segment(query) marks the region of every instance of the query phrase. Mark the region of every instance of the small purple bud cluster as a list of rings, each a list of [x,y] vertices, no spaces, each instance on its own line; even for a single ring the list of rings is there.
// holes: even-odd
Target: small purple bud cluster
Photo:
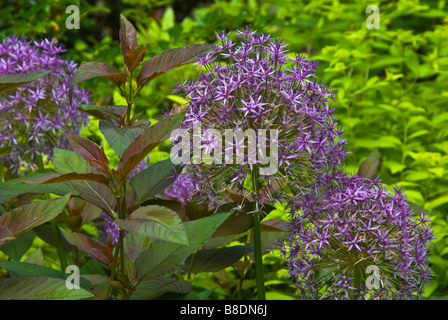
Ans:
[[[119,230],[113,219],[103,212],[102,212],[100,218],[96,222],[98,223],[97,226],[100,233],[100,236],[103,242],[106,241],[110,233],[113,237],[113,242],[114,246],[118,241],[119,237]],[[128,182],[138,173],[146,168],[146,163],[149,163],[151,157],[147,156],[144,160],[141,161],[127,177]],[[116,211],[115,215],[118,217],[118,213]]]
[[[102,212],[100,217],[95,221],[99,223],[98,224],[97,227],[100,234],[100,238],[103,243],[107,241],[109,235],[112,235],[112,242],[114,245],[117,244],[119,237],[119,230],[117,226],[111,217],[110,217],[103,212]]]
[[[277,130],[278,136],[275,140],[278,146],[278,170],[275,175],[259,175],[260,183],[265,183],[265,193],[275,198],[276,191],[270,186],[288,184],[296,193],[301,192],[304,181],[310,181],[324,169],[342,164],[346,153],[344,148],[345,140],[341,138],[342,133],[332,115],[333,109],[330,105],[330,100],[334,99],[334,91],[318,82],[314,74],[318,63],[300,55],[290,56],[284,43],[265,34],[259,34],[248,29],[237,32],[237,37],[245,39],[241,42],[236,44],[229,39],[229,34],[216,34],[220,43],[213,46],[212,50],[199,56],[198,66],[206,68],[204,72],[195,79],[179,85],[176,89],[189,99],[189,108],[181,128],[188,130],[192,141],[197,122],[201,124],[200,144],[202,149],[216,150],[215,141],[203,133],[210,129],[215,129],[222,133],[227,129],[245,131],[249,129],[258,132],[262,129],[266,131],[266,146],[268,150],[272,141],[271,130]],[[247,182],[254,165],[260,165],[260,160],[248,159],[249,152],[244,152],[242,163],[231,164],[227,162],[208,164],[204,162],[187,166],[200,191],[195,196],[206,201],[224,199],[233,190],[241,190]],[[239,147],[234,139],[230,148],[235,149]],[[248,149],[248,143],[246,138],[243,148]],[[224,155],[225,146],[218,146]],[[180,142],[173,138],[175,144]]]
[[[302,197],[298,209],[291,219],[291,234],[285,242],[280,244],[282,254],[288,261],[289,274],[300,290],[303,298],[310,299],[404,299],[420,298],[431,276],[428,261],[428,243],[434,238],[426,217],[422,214],[416,219],[402,190],[398,188],[389,191],[378,179],[371,180],[337,172],[316,181],[313,191]]]
[[[164,198],[171,199],[181,202],[184,206],[188,201],[191,201],[196,187],[193,179],[191,175],[187,172],[181,172],[177,177],[175,181],[168,187],[161,194]]]
[[[63,60],[59,56],[65,49],[53,40],[31,41],[21,40],[15,35],[4,40],[0,45],[0,74],[37,73],[53,70],[50,74],[31,83],[21,86],[15,91],[11,91],[0,94],[0,146],[7,147],[12,147],[12,152],[8,155],[0,158],[13,172],[33,170],[41,160],[43,156],[48,156],[47,161],[51,159],[54,147],[67,148],[68,143],[63,134],[77,134],[80,128],[87,121],[87,115],[77,110],[77,105],[81,103],[89,103],[88,92],[74,88],[73,93],[73,105],[69,104],[68,97],[69,87],[77,66],[73,61]]]

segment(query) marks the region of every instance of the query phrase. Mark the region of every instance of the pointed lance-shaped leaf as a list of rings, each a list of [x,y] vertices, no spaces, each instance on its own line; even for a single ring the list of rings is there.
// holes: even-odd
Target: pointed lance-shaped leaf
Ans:
[[[196,62],[199,54],[208,50],[211,48],[211,44],[195,44],[191,45],[170,49],[158,54],[145,63],[141,69],[137,78],[137,84],[139,88],[145,85],[150,81],[155,78],[176,68],[186,64]]]
[[[0,75],[0,94],[7,91],[11,90],[17,87],[34,81],[49,74],[53,70],[49,70],[41,73],[19,74],[12,74]]]
[[[69,98],[71,103],[72,98],[72,94],[73,86],[81,82],[97,77],[102,77],[107,79],[111,81],[119,87],[126,82],[127,76],[123,73],[118,73],[113,67],[106,63],[92,61],[94,62],[87,62],[80,65],[75,74],[71,82],[69,92]]]
[[[137,33],[134,27],[126,18],[126,17],[120,14],[120,27],[119,36],[121,51],[124,57],[128,54],[130,50],[135,49],[139,46],[138,45]]]
[[[0,226],[0,246],[1,246],[8,241],[15,239],[15,238],[9,229],[5,227]]]
[[[55,183],[79,180],[93,181],[101,183],[107,186],[109,186],[110,181],[105,176],[101,174],[87,173],[81,173],[71,172],[73,173],[61,174],[63,175],[58,175],[42,183],[44,184]]]
[[[78,106],[78,110],[86,113],[100,120],[103,120],[114,123],[124,123],[124,116],[121,115],[126,113],[127,106],[119,105],[99,106],[82,104]]]
[[[51,220],[62,212],[70,198],[71,194],[66,195],[58,198],[57,199],[43,200],[22,206],[14,209],[0,216],[0,226],[9,230],[11,234],[15,237],[42,224]]]
[[[110,241],[105,245],[91,238],[86,235],[79,233],[71,232],[64,229],[60,229],[64,237],[68,242],[76,247],[81,250],[87,253],[94,259],[99,262],[109,266],[112,264],[113,258],[113,248],[110,244]]]
[[[376,172],[380,162],[379,157],[379,153],[377,148],[375,148],[367,157],[361,164],[358,171],[358,176],[370,179],[374,176]]]
[[[146,45],[141,45],[136,48],[131,49],[125,56],[124,54],[124,62],[125,64],[128,68],[130,72],[132,72],[140,65],[144,58],[145,53],[147,48]]]
[[[146,129],[133,140],[129,146],[125,149],[119,162],[117,170],[119,174],[118,178],[122,180],[126,178],[139,163],[147,156],[150,151],[166,140],[170,138],[171,132],[180,126],[185,116],[187,109],[185,111],[163,119]]]
[[[104,150],[91,141],[81,137],[80,136],[70,135],[67,134],[66,137],[70,144],[73,150],[82,156],[86,160],[87,160],[92,167],[106,173],[109,171],[109,162],[107,157],[104,152]]]
[[[120,126],[113,122],[109,122],[105,120],[99,120],[99,129],[113,150],[114,150],[118,157],[121,157],[124,151],[137,136],[142,133],[145,129],[149,127],[150,123],[148,120],[141,120],[129,126]]]
[[[113,193],[107,185],[93,181],[81,180],[79,181],[70,181],[69,183],[78,194],[85,200],[112,213],[114,212],[114,208],[116,204],[116,199]],[[73,151],[54,148],[53,164],[55,169],[58,173],[63,174],[73,173],[74,172],[82,174],[87,173],[102,174],[101,172],[91,167],[91,165],[79,154]]]

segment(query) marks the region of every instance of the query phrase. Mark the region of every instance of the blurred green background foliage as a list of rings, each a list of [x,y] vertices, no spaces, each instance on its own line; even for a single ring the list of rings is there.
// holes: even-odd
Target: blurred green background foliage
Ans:
[[[436,237],[430,253],[434,279],[426,291],[426,299],[448,299],[448,10],[448,4],[442,0],[393,0],[387,1],[339,0],[290,0],[286,1],[266,0],[197,1],[191,0],[139,0],[89,1],[85,0],[35,1],[20,0],[0,2],[0,39],[15,34],[31,39],[56,38],[67,48],[66,57],[80,64],[89,61],[102,61],[111,64],[118,70],[123,70],[118,37],[120,12],[136,26],[140,43],[148,45],[146,59],[168,49],[191,44],[215,41],[215,31],[227,31],[234,35],[236,30],[251,24],[253,29],[268,33],[273,37],[283,39],[292,53],[298,52],[320,61],[316,76],[337,91],[335,116],[344,127],[350,155],[346,162],[346,171],[356,171],[359,165],[374,149],[378,148],[381,162],[377,173],[388,186],[402,185],[411,201],[428,211]],[[195,75],[198,70],[190,64],[156,79],[144,89],[136,103],[135,112],[144,112],[148,120],[156,120],[164,111],[186,102],[172,93],[175,84]],[[217,288],[209,297],[216,299],[237,298],[238,270],[245,270],[242,265],[219,272],[199,275],[194,284],[203,290]],[[264,256],[266,271],[267,299],[296,299],[294,287],[285,277],[280,258],[272,253]],[[120,93],[104,79],[93,79],[81,86],[90,90],[92,101],[99,105],[120,104]],[[66,7],[73,4],[79,7],[81,16],[80,29],[66,29],[65,22],[71,13],[66,13]],[[379,10],[379,29],[367,29],[366,20],[372,13],[365,13],[368,5],[377,5]],[[151,154],[151,163],[169,156],[169,145],[165,143]],[[83,130],[83,135],[99,144],[101,135],[93,125]],[[248,292],[255,287],[255,281],[247,280],[243,288]],[[286,215],[279,206],[272,214]],[[48,259],[55,259],[54,254],[48,253]]]

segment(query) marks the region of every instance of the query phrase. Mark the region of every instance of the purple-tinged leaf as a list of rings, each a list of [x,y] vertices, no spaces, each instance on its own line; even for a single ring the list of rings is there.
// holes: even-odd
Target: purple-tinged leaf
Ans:
[[[105,245],[83,234],[79,233],[71,232],[64,229],[60,229],[65,239],[71,244],[81,250],[87,253],[94,259],[99,262],[109,266],[112,265],[113,259],[113,247],[110,242]]]
[[[271,219],[263,221],[260,224],[260,230],[263,232],[288,232],[289,230],[289,225],[286,221],[279,219]]]
[[[0,216],[0,227],[6,228],[15,237],[42,224],[51,220],[61,213],[70,199],[70,194],[55,199],[47,200],[43,200],[22,206],[14,209]]]
[[[69,182],[75,191],[85,200],[112,213],[114,210],[116,203],[116,199],[109,187],[101,183],[95,181],[82,180],[78,181],[73,181]],[[64,174],[76,172],[77,173],[88,173],[101,174],[101,172],[91,167],[89,163],[80,155],[73,151],[54,148],[53,164],[55,169],[58,173]]]
[[[120,105],[98,106],[82,104],[78,108],[78,110],[82,111],[98,119],[107,121],[109,122],[121,124],[122,122],[124,125],[124,115],[125,117],[127,107]]]
[[[0,227],[0,246],[1,246],[8,241],[15,239],[15,238],[9,229],[5,227],[1,226]]]
[[[136,48],[131,49],[125,56],[124,54],[124,62],[127,67],[128,67],[129,71],[129,72],[133,72],[142,62],[144,58],[145,54],[147,48],[146,45],[141,45]]]
[[[210,49],[212,45],[206,44],[195,44],[167,50],[153,57],[145,63],[141,69],[137,78],[137,84],[139,88],[145,85],[153,79],[178,67],[191,63],[196,62],[199,54]]]
[[[113,68],[113,67],[106,63],[92,61],[94,62],[87,62],[80,65],[75,74],[71,82],[69,90],[69,98],[71,103],[72,98],[72,94],[73,86],[81,82],[97,77],[101,77],[106,78],[114,83],[119,86],[124,77]],[[126,81],[126,79],[123,80]]]
[[[56,183],[69,181],[82,180],[93,181],[101,183],[108,186],[110,181],[103,175],[91,173],[78,173],[75,172],[71,173],[59,175],[48,180],[42,183],[46,184],[51,183]]]
[[[120,16],[120,27],[119,36],[121,51],[123,56],[125,56],[133,49],[137,49],[138,45],[137,33],[133,25],[127,20],[125,16],[121,15]]]
[[[150,127],[145,129],[142,133],[137,136],[124,151],[118,165],[118,169],[119,179],[122,180],[126,178],[132,171],[149,153],[153,149],[166,140],[170,138],[172,131],[178,128],[181,124],[187,110],[163,119]]]
[[[66,137],[74,151],[81,155],[84,159],[88,161],[92,167],[105,173],[109,172],[109,162],[104,152],[104,150],[91,141],[86,139],[79,136],[71,135],[66,135]]]

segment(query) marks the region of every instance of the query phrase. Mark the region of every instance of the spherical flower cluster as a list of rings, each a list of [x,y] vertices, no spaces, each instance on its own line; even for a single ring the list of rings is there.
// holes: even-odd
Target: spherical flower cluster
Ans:
[[[288,272],[300,290],[303,298],[314,299],[406,299],[420,297],[430,278],[430,269],[428,265],[428,244],[433,238],[433,234],[424,216],[415,217],[402,190],[398,188],[389,191],[378,179],[371,180],[354,175],[347,175],[340,172],[316,180],[314,191],[303,197],[299,209],[291,218],[291,233],[287,240],[281,244],[281,252],[288,260]]]
[[[333,109],[329,105],[335,93],[315,79],[314,72],[318,63],[300,55],[291,56],[282,41],[270,39],[269,35],[255,33],[248,29],[237,32],[237,37],[244,38],[241,43],[233,43],[226,34],[216,34],[220,44],[214,45],[212,50],[199,56],[198,66],[206,68],[204,72],[195,79],[179,85],[176,90],[189,99],[189,108],[181,128],[189,132],[191,151],[194,156],[196,146],[202,151],[202,161],[197,162],[193,159],[187,167],[198,186],[198,199],[202,198],[206,201],[214,200],[218,203],[229,194],[246,186],[254,166],[266,168],[275,162],[274,170],[260,171],[258,183],[265,185],[264,193],[274,198],[278,195],[274,186],[282,186],[286,184],[297,194],[301,192],[301,186],[329,167],[342,164],[345,154],[344,146],[345,142],[341,137],[342,133],[332,115]],[[240,139],[223,137],[227,131],[243,133],[255,133],[251,138],[247,135]],[[179,135],[173,138],[174,147],[179,143],[184,143]],[[227,158],[229,148],[233,157]],[[244,149],[238,155],[238,149]]]
[[[21,39],[16,36],[12,36],[3,41],[0,45],[0,74],[37,73],[53,70],[50,74],[33,82],[19,87],[14,91],[8,91],[0,95],[0,147],[12,146],[12,151],[9,155],[1,157],[0,160],[15,172],[33,170],[41,160],[43,156],[47,156],[50,161],[55,147],[66,149],[69,145],[63,134],[77,134],[80,128],[86,121],[87,115],[77,110],[77,104],[82,103],[88,103],[88,91],[73,88],[73,104],[69,104],[68,97],[70,82],[76,71],[76,65],[73,61],[63,60],[58,56],[65,51],[55,40],[29,41]]]

